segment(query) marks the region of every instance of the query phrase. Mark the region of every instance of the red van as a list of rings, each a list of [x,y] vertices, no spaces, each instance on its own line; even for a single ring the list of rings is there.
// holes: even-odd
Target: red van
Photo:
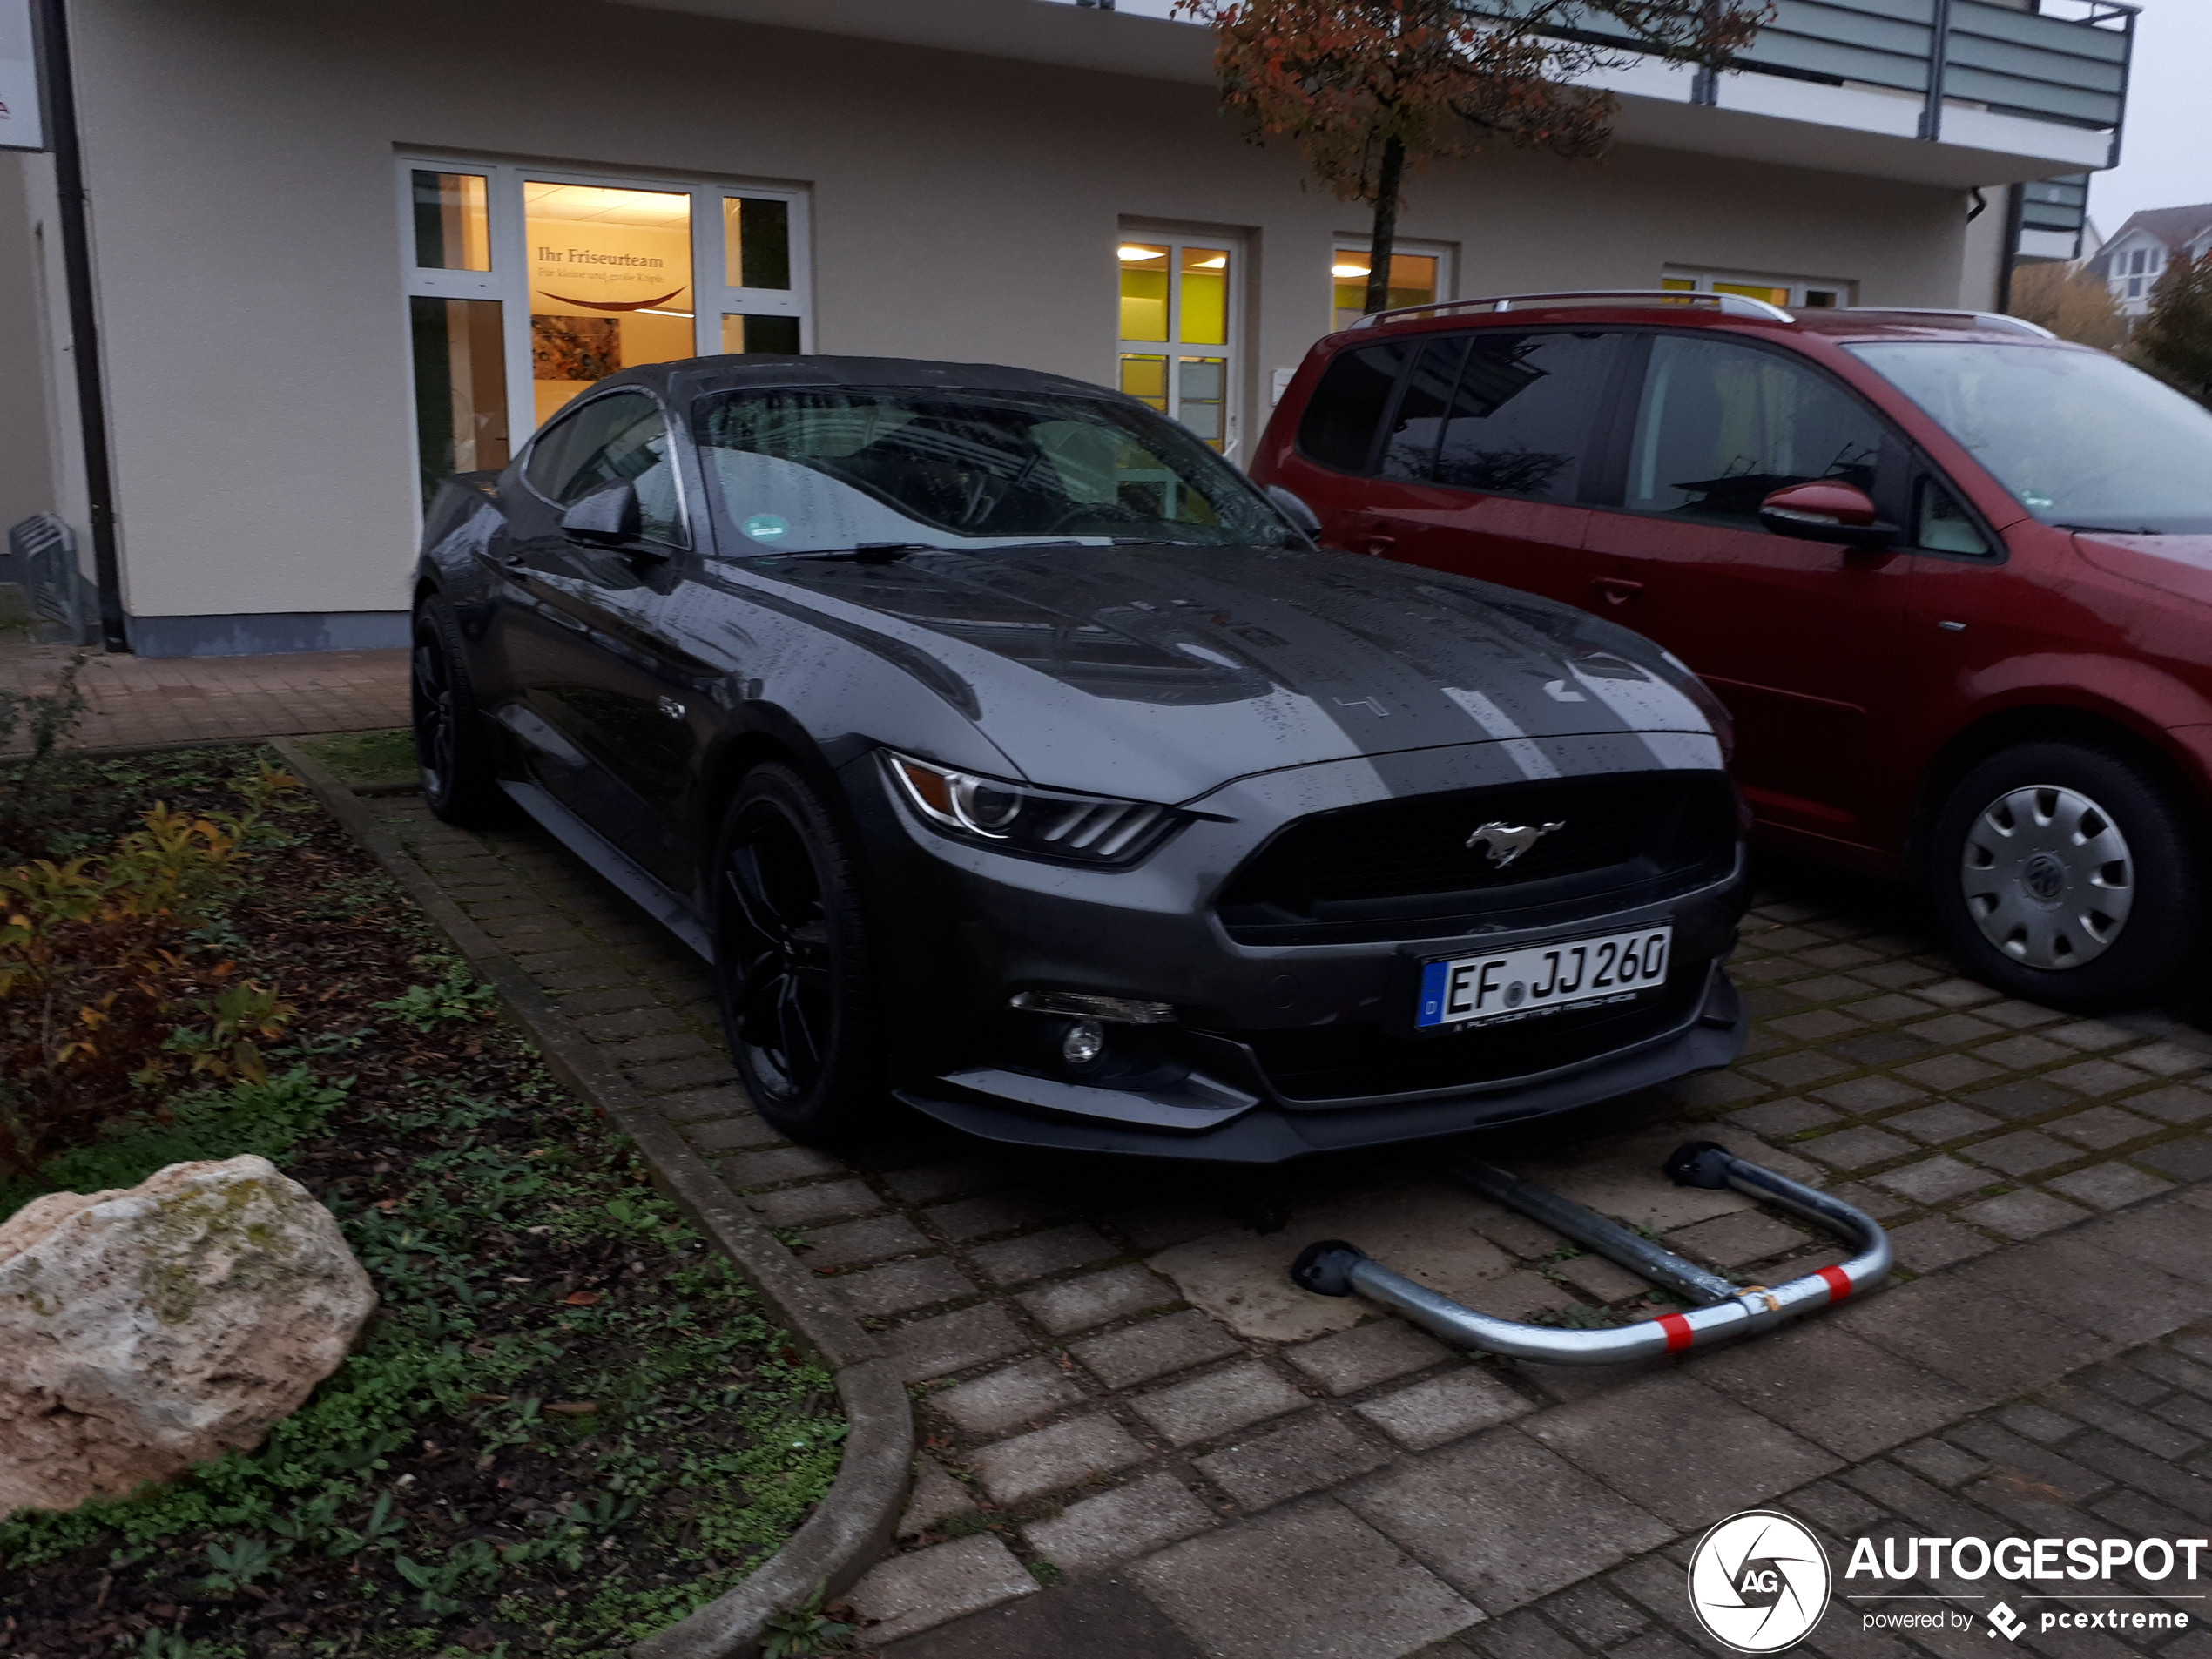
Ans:
[[[1563,599],[1647,634],[1707,680],[1736,718],[1735,771],[1769,845],[1929,886],[1953,951],[1977,977],[2042,1004],[2107,1009],[2168,986],[2197,958],[2205,913],[2200,840],[2212,797],[2212,413],[2116,359],[1997,314],[1843,308],[1792,313],[1739,295],[1621,293],[1519,296],[1387,311],[1318,342],[1291,382],[1258,447],[1252,475],[1310,506],[1328,543]]]

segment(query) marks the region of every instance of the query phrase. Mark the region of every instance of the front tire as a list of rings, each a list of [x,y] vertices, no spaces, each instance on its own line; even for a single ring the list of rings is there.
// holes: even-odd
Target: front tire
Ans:
[[[846,833],[811,786],[791,767],[770,762],[746,773],[728,809],[718,845],[715,880],[717,984],[725,1035],[739,1076],[762,1116],[792,1139],[823,1145],[845,1145],[878,1122],[884,1110],[886,1081],[869,932],[860,900],[858,860]]]
[[[497,784],[490,743],[477,704],[458,624],[448,606],[431,598],[421,604],[415,617],[410,691],[411,719],[425,802],[438,819],[462,827],[494,827],[506,818],[507,800]]]
[[[2140,763],[2115,752],[2067,743],[2039,741],[2006,750],[1976,766],[1955,786],[1939,819],[1932,849],[1935,904],[1949,944],[1970,974],[2020,999],[2075,1012],[2102,1012],[2148,1000],[2171,987],[2198,954],[2204,884],[2190,849],[2185,811],[2170,789]]]

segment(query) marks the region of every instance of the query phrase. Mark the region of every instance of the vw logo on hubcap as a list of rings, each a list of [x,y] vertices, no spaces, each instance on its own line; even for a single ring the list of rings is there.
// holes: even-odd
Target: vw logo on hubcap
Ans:
[[[2064,863],[2048,853],[2039,853],[2028,859],[2023,867],[2022,879],[2029,894],[2039,901],[2048,903],[2055,902],[2063,894],[2067,884],[2067,873]]]

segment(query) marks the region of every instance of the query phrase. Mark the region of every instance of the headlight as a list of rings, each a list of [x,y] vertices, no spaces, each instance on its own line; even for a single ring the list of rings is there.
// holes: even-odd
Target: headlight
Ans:
[[[955,837],[1023,856],[1116,867],[1137,862],[1187,819],[1185,814],[1159,805],[1039,788],[943,768],[888,751],[881,751],[886,769],[916,810],[933,826]]]

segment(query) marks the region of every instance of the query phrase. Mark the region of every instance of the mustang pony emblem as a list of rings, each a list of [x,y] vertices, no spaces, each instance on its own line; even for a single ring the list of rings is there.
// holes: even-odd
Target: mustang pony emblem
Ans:
[[[1469,850],[1483,846],[1491,862],[1499,869],[1506,868],[1527,853],[1545,835],[1565,827],[1563,820],[1537,825],[1511,825],[1494,819],[1474,830],[1465,844]]]

